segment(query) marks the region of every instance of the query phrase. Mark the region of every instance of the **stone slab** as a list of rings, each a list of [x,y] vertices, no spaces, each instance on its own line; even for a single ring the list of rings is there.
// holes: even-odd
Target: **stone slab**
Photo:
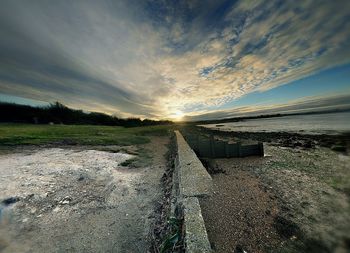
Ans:
[[[186,253],[206,253],[212,252],[209,240],[208,239],[207,233],[202,215],[200,205],[197,197],[191,197],[183,199],[184,213],[184,217],[185,231],[186,235],[185,237],[186,249]]]
[[[178,155],[177,160],[179,182],[179,186],[180,194],[184,197],[199,197],[211,195],[212,189],[212,179],[211,177],[194,152],[189,146],[179,131],[175,131],[177,142]]]

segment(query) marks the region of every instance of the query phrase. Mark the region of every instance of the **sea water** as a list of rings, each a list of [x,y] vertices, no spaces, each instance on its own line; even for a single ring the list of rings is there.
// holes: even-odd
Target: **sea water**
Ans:
[[[249,119],[237,122],[233,122],[216,124],[201,125],[209,128],[222,130],[225,131],[259,132],[291,132],[311,134],[337,134],[346,132],[350,132],[350,112],[341,112],[337,113],[329,113],[305,115],[298,115],[277,117],[260,119]]]

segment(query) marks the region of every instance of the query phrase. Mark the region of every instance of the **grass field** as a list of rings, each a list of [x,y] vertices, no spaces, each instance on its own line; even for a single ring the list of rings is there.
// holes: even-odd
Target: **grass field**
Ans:
[[[53,144],[84,145],[128,145],[143,144],[150,141],[149,137],[152,136],[167,135],[168,133],[173,127],[168,125],[127,128],[122,127],[110,126],[80,125],[42,125],[20,124],[0,124],[0,145],[3,146],[30,145]]]

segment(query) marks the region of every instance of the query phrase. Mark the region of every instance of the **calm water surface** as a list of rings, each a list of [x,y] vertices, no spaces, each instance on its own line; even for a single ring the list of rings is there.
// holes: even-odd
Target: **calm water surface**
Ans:
[[[350,132],[350,112],[343,112],[341,113],[315,114],[313,115],[302,115],[278,117],[272,118],[243,120],[245,121],[238,122],[202,125],[205,127],[227,131],[262,132],[278,132],[282,131],[287,132],[294,132],[312,134],[320,134],[324,133],[329,134],[336,134],[344,132]]]

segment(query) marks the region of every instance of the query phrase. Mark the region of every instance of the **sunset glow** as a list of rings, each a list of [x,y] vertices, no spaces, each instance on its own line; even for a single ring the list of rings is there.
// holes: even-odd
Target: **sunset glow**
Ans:
[[[25,104],[31,99],[39,103],[59,101],[74,108],[103,112],[122,117],[136,117],[157,119],[166,118],[180,119],[185,115],[206,114],[246,106],[256,107],[258,103],[253,99],[259,94],[269,94],[263,101],[272,105],[280,103],[281,96],[284,103],[310,96],[327,97],[336,93],[350,95],[349,84],[350,40],[349,1],[261,1],[149,1],[31,1],[7,1],[2,1],[0,36],[0,98],[8,99],[12,96],[17,103],[22,97]],[[293,90],[296,86],[309,92],[306,96],[301,92],[293,96]],[[303,79],[315,78],[301,85]],[[322,81],[328,78],[333,83]],[[340,68],[344,72],[336,75]],[[328,93],[332,86],[332,94]]]

